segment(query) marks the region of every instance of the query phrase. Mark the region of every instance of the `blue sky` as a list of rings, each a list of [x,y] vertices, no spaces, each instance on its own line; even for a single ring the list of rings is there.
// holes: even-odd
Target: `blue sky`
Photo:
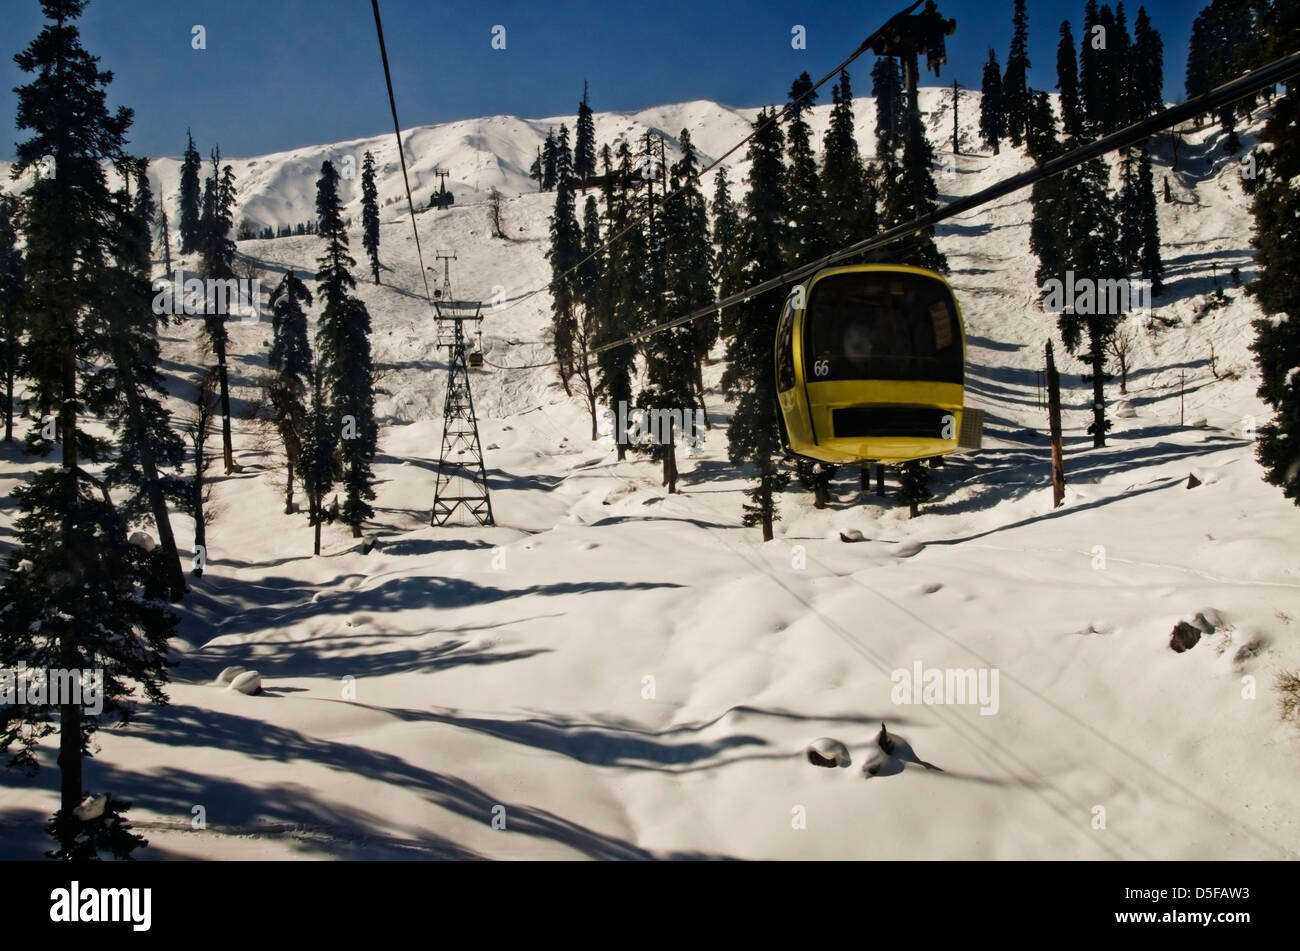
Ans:
[[[905,1],[821,0],[817,3],[732,0],[656,0],[652,3],[597,0],[380,0],[399,111],[403,127],[498,113],[534,117],[571,114],[588,79],[593,109],[625,111],[703,97],[737,107],[783,102],[792,80],[804,69],[818,79]],[[179,155],[188,125],[204,154],[215,141],[232,157],[378,134],[391,127],[369,0],[91,0],[81,21],[83,43],[115,76],[110,101],[135,109],[132,151],[149,156]],[[938,81],[976,86],[990,45],[1004,64],[1011,31],[1012,0],[944,0],[939,8],[959,24],[949,43],[949,64]],[[0,0],[0,158],[13,159],[15,97],[11,89],[27,80],[11,60],[38,32],[42,19],[37,0]],[[1050,89],[1055,86],[1055,49],[1060,21],[1070,19],[1078,39],[1084,0],[1029,0],[1031,86]],[[1153,0],[1144,4],[1166,43],[1166,98],[1180,100],[1189,27],[1204,0]],[[851,70],[857,94],[869,95],[869,53]],[[806,27],[807,50],[791,49],[791,27]],[[192,26],[206,27],[206,50],[191,49]],[[491,49],[492,28],[505,25],[506,49]],[[1130,29],[1139,4],[1126,5]]]

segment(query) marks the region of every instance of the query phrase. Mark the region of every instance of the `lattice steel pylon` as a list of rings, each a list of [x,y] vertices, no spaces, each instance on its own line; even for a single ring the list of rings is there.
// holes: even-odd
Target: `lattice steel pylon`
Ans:
[[[431,526],[445,526],[462,507],[479,525],[492,526],[494,521],[468,373],[464,323],[470,320],[481,323],[481,302],[440,300],[434,302],[438,323],[438,345],[449,350],[449,369],[444,412],[444,429],[437,473]]]

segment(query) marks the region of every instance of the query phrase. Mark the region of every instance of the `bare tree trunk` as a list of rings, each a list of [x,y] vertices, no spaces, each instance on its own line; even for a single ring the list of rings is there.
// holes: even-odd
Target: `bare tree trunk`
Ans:
[[[186,589],[178,548],[170,522],[168,508],[164,497],[153,451],[148,441],[133,373],[126,362],[118,354],[118,360],[127,407],[129,425],[135,433],[145,488],[167,565],[167,573],[171,602],[179,602],[184,596]]]
[[[12,441],[13,405],[14,366],[12,347],[5,370],[5,432],[4,439],[7,443]]]
[[[1092,367],[1094,432],[1094,448],[1104,448],[1106,444],[1104,392],[1104,353],[1099,341],[1094,338],[1090,354]]]
[[[1046,347],[1046,379],[1048,390],[1049,414],[1049,431],[1050,435],[1053,477],[1053,508],[1059,507],[1063,502],[1065,482],[1063,458],[1061,416],[1060,385],[1059,374],[1055,366],[1052,345],[1050,340]]]
[[[62,704],[60,708],[60,730],[58,762],[60,770],[60,809],[69,820],[84,797],[81,724],[82,708],[75,704]],[[64,342],[62,373],[62,396],[60,437],[63,469],[77,479],[78,461],[76,414],[76,354],[72,339]],[[65,670],[78,669],[82,666],[77,636],[66,625],[60,637],[60,657]],[[69,851],[74,847],[75,825],[70,822],[65,825],[65,836],[60,843],[62,848]],[[66,533],[69,527],[66,514],[62,528]]]
[[[222,418],[222,433],[223,455],[225,472],[228,476],[234,471],[233,452],[231,438],[230,405],[225,344],[218,348],[218,368],[220,399]]]
[[[285,503],[285,514],[289,515],[293,514],[293,491],[294,471],[293,462],[290,457],[287,461],[287,479]]]
[[[702,362],[697,359],[695,379],[699,407],[703,415],[706,430],[710,430],[711,426],[708,417],[707,408],[705,404],[705,396],[706,392],[702,372]]]
[[[321,523],[322,519],[321,510],[322,499],[317,495],[309,495],[308,505],[309,507],[309,519],[314,528],[314,542],[313,555],[320,555],[321,531]]]
[[[770,541],[774,538],[773,525],[773,504],[772,489],[767,474],[760,476],[759,495],[763,541]]]
[[[663,447],[664,452],[663,459],[663,483],[667,486],[669,495],[676,493],[676,485],[678,477],[678,472],[675,451],[675,439],[672,432],[673,428],[670,421],[669,428],[670,437],[668,444]]]
[[[191,572],[197,577],[202,577],[206,560],[206,527],[203,509],[204,478],[201,471],[196,470],[194,481],[194,518],[195,522],[194,537],[194,546],[195,558]]]

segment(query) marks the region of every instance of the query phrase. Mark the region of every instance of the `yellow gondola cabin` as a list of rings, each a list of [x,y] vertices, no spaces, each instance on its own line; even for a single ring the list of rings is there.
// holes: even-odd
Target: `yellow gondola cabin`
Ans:
[[[832,464],[868,462],[897,463],[979,447],[984,413],[964,407],[965,335],[960,309],[950,284],[936,272],[908,266],[871,264],[826,268],[792,290],[784,305],[778,323],[775,356],[776,385],[786,449],[794,454]]]

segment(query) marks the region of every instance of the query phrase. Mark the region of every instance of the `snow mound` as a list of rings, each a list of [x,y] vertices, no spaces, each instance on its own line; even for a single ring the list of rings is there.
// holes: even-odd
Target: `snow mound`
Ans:
[[[805,751],[808,761],[815,766],[828,768],[835,767],[846,768],[852,763],[847,747],[840,741],[827,737],[820,737],[810,742]]]
[[[228,690],[233,690],[246,695],[256,694],[261,691],[262,682],[260,674],[255,671],[245,671],[234,678],[229,685]]]

